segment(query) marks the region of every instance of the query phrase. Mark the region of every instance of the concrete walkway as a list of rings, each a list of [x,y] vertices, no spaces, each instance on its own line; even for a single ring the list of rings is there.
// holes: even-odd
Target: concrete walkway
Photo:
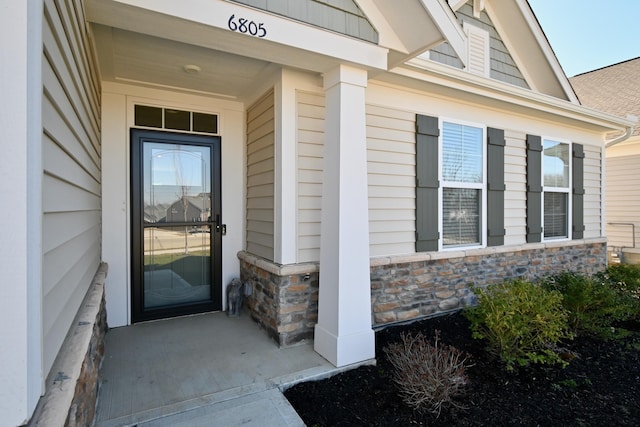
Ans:
[[[280,391],[298,382],[327,377],[345,369],[337,369],[314,351],[310,343],[281,350],[248,316],[229,318],[223,313],[213,313],[145,323],[110,330],[107,336],[96,418],[96,426],[297,426],[305,425]]]

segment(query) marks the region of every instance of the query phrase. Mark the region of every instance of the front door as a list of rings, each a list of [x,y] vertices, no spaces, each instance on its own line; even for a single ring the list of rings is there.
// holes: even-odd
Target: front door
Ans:
[[[217,310],[222,309],[221,260],[221,244],[220,137],[131,129],[132,239],[132,322]]]

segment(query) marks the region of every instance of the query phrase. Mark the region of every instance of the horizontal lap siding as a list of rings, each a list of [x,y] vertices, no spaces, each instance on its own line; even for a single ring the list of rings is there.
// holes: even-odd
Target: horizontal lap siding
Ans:
[[[602,234],[601,226],[602,222],[602,210],[603,204],[601,188],[601,180],[604,179],[602,172],[601,147],[597,146],[584,145],[584,152],[585,156],[584,161],[584,226],[585,224],[584,238],[591,238],[600,237]]]
[[[504,241],[505,245],[517,245],[526,243],[526,135],[521,132],[507,130],[505,133],[505,139],[506,143],[505,150],[505,213],[504,221],[506,233]]]
[[[274,254],[274,101],[273,92],[269,92],[247,111],[247,223],[246,227],[247,251],[272,261]]]
[[[84,20],[84,13],[81,0],[46,0],[44,5],[43,50],[43,97],[42,114],[43,124],[42,147],[43,169],[43,311],[44,369],[48,372],[95,273],[101,258],[100,248],[101,230],[100,221],[101,199],[99,83]]]
[[[368,105],[366,110],[367,130],[367,149],[370,255],[375,256],[409,253],[415,252],[415,162],[416,158],[415,137],[415,114],[383,107]]]
[[[636,223],[636,245],[640,244],[640,222],[638,222],[638,214],[640,210],[640,174],[638,170],[640,163],[640,154],[631,156],[606,158],[606,189],[607,225],[606,230],[610,245],[616,247],[629,247],[633,245],[632,227],[628,225],[615,225],[609,223]]]
[[[301,92],[297,92],[297,184],[298,222],[297,226],[298,242],[298,262],[308,262],[319,261],[320,249],[320,233],[323,165],[323,148],[325,105],[325,99],[323,95]]]

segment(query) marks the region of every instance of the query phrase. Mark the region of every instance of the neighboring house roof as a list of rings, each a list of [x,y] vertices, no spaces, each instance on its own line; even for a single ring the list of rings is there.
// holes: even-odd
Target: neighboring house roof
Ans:
[[[166,209],[170,209],[177,205],[181,207],[183,204],[183,200],[186,200],[188,204],[192,206],[200,212],[204,212],[211,209],[211,199],[209,193],[201,193],[196,196],[188,196],[180,197]]]
[[[621,117],[625,117],[630,114],[640,117],[640,57],[639,57],[571,77],[570,81],[580,101],[583,105]],[[636,136],[640,135],[640,128],[636,127],[632,135]]]

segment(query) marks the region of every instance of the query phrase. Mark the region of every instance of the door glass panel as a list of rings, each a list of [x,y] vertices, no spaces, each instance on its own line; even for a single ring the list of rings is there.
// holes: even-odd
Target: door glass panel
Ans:
[[[200,224],[192,226],[164,227],[144,227],[144,309],[188,303],[206,302],[211,301],[211,246],[210,237],[211,228],[207,225]]]
[[[145,224],[154,223],[190,222],[196,223],[209,221],[211,216],[211,182],[210,147],[202,146],[190,146],[171,144],[146,143],[144,147],[144,220]]]
[[[207,146],[172,144],[147,142],[144,146],[143,156],[144,166],[144,213],[145,217],[144,232],[144,309],[211,301],[211,229],[209,223],[211,219],[211,147]],[[179,226],[169,226],[173,223],[183,223]]]

